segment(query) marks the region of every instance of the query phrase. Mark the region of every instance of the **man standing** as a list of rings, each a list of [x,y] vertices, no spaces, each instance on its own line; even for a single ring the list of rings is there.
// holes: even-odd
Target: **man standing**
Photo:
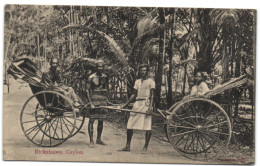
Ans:
[[[103,121],[106,117],[107,110],[100,108],[97,107],[107,105],[108,97],[108,77],[103,73],[104,71],[104,62],[102,61],[98,61],[96,65],[96,69],[97,71],[93,74],[89,76],[87,84],[87,98],[89,101],[91,108],[89,118],[88,129],[90,141],[90,147],[92,148],[94,147],[93,134],[93,125],[95,120],[98,120],[97,131],[97,135],[96,144],[105,145],[106,145],[101,139],[102,132],[103,128]]]
[[[75,93],[72,87],[68,87],[64,85],[63,84],[61,79],[59,70],[57,68],[59,63],[57,58],[52,58],[50,62],[50,70],[47,72],[43,73],[42,78],[43,83],[44,83],[49,86],[57,88],[60,91],[67,96],[73,100],[74,104],[76,107],[80,106],[79,99],[78,97]]]
[[[130,147],[131,141],[133,134],[133,130],[144,130],[146,131],[145,144],[143,148],[143,151],[147,151],[148,146],[151,136],[152,132],[151,134],[152,117],[151,115],[153,111],[154,99],[154,95],[155,83],[153,79],[149,78],[148,74],[149,70],[149,66],[146,64],[144,64],[139,67],[139,74],[141,78],[136,80],[135,83],[133,93],[130,98],[129,101],[121,108],[125,107],[131,103],[135,99],[136,101],[133,106],[132,110],[136,112],[142,112],[143,114],[139,113],[135,113],[131,112],[128,120],[127,127],[127,139],[126,146],[122,149],[119,151],[130,151]]]

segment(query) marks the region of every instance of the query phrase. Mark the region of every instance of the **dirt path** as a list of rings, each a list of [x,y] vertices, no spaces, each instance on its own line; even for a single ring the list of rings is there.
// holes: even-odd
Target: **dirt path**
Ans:
[[[163,143],[154,137],[151,140],[148,152],[145,154],[142,153],[142,148],[144,144],[144,133],[134,133],[131,147],[132,151],[130,152],[122,152],[116,151],[125,145],[126,137],[126,130],[115,127],[112,123],[104,122],[103,140],[109,145],[105,146],[97,145],[95,148],[88,148],[89,140],[87,130],[87,126],[88,118],[86,121],[82,129],[82,133],[79,133],[62,144],[57,147],[51,148],[42,148],[35,145],[28,140],[24,135],[20,126],[20,112],[22,106],[28,97],[32,95],[31,90],[27,87],[18,88],[20,85],[16,82],[12,80],[9,94],[4,94],[3,133],[3,137],[4,159],[9,160],[37,160],[60,161],[77,161],[100,162],[133,162],[138,163],[142,162],[149,163],[166,163],[209,164],[224,164],[216,159],[209,162],[194,161],[183,157],[173,149],[169,143]],[[53,151],[59,151],[61,154],[38,154],[48,150]],[[95,123],[95,133],[96,135],[96,121]]]

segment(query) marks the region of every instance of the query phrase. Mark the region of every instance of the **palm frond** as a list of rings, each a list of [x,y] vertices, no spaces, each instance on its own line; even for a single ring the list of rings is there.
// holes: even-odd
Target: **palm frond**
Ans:
[[[137,36],[140,36],[144,34],[146,32],[144,31],[148,31],[150,30],[158,25],[157,18],[158,17],[153,18],[152,16],[148,15],[144,17],[138,21],[137,26],[138,32]]]
[[[115,40],[111,37],[103,32],[96,30],[96,32],[97,32],[107,39],[107,40],[109,43],[110,47],[115,54],[116,54],[118,59],[122,65],[128,65],[126,58],[127,56],[123,51]]]
[[[124,66],[128,66],[128,63],[126,57],[127,59],[127,56],[116,41],[111,37],[105,33],[101,31],[95,29],[89,26],[83,25],[85,26],[81,25],[70,25],[63,27],[62,30],[63,31],[70,29],[80,29],[84,30],[85,29],[90,30],[97,33],[101,36],[105,38],[108,42],[111,49],[115,54],[117,59],[123,67]]]
[[[137,37],[134,41],[130,52],[131,55],[133,51],[134,53],[134,51],[138,46],[141,43],[147,40],[148,39],[152,38],[150,37],[154,38],[155,35],[158,34],[160,29],[165,30],[170,28],[171,26],[171,24],[169,23],[164,23],[166,24],[158,25],[149,30],[145,32],[141,35]]]
[[[143,13],[146,15],[148,15],[148,13],[141,8],[139,7],[135,7],[138,9]]]
[[[240,10],[236,9],[223,10],[219,9],[215,9],[211,11],[210,10],[211,22],[213,24],[222,25],[224,22],[231,21],[235,23],[236,22],[239,20],[239,16]]]

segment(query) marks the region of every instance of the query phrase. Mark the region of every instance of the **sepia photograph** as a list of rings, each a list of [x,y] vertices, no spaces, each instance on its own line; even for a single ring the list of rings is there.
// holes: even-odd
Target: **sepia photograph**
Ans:
[[[38,5],[6,4],[4,8],[3,75],[3,114],[2,131],[3,161],[54,161],[77,162],[112,163],[179,164],[255,165],[255,121],[256,37],[257,9],[222,8],[148,7],[65,5]]]

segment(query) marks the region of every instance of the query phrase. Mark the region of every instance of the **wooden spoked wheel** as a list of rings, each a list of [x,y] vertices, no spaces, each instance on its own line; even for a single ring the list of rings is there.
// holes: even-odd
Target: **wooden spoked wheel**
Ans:
[[[181,102],[176,106],[172,108],[170,116],[167,123],[167,132],[169,140],[173,147],[180,153],[184,156],[191,159],[200,160],[206,160],[215,157],[224,149],[228,146],[231,136],[231,124],[228,116],[222,107],[218,104],[211,100],[202,98],[194,98]]]
[[[72,101],[68,98],[60,93],[53,91],[44,91],[37,93],[30,97],[25,103],[22,109],[20,116],[20,121],[22,129],[25,135],[30,141],[39,146],[46,147],[53,147],[61,144],[73,135],[76,127],[76,113],[72,104]]]
[[[81,129],[82,128],[85,121],[85,114],[83,114],[79,116],[76,116],[76,121],[75,130],[74,128],[73,132],[70,137],[72,137],[78,133]],[[66,117],[62,117],[65,119],[61,119],[59,120],[64,121],[69,123],[66,125],[71,125],[73,124],[69,122],[71,122],[70,119],[71,120],[70,118],[72,117],[64,118]],[[49,135],[47,132],[46,135],[54,139],[63,139],[65,138],[60,138],[56,136],[58,135]],[[40,111],[37,111],[38,113],[42,112],[39,110],[42,110],[43,113],[44,111],[43,107],[38,104],[36,108]],[[40,119],[39,120],[37,115],[36,117],[37,123],[39,123]],[[68,119],[70,120],[68,121],[67,121]],[[66,124],[64,122],[62,123]],[[44,132],[43,130],[42,132]]]

